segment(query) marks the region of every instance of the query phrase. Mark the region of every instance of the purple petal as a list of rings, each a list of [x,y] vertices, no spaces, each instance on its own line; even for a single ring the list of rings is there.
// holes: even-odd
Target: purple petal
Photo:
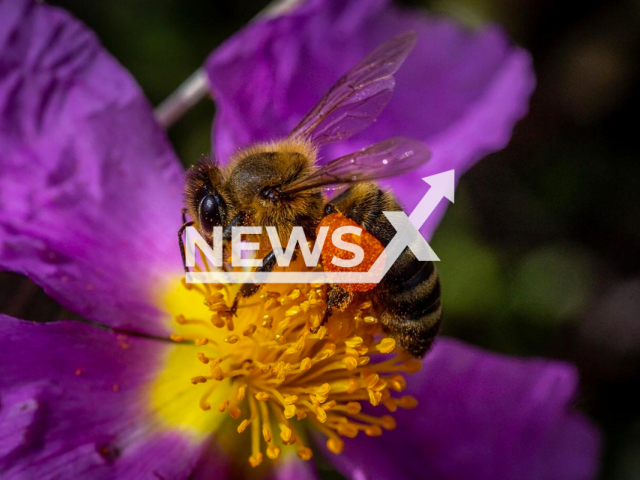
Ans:
[[[164,134],[154,120],[151,108],[135,81],[100,45],[94,34],[62,10],[26,0],[0,3],[0,206],[0,267],[27,275],[65,306],[88,318],[110,325],[158,334],[165,332],[153,303],[153,288],[167,272],[179,272],[181,262],[175,236],[180,223],[182,170]]]
[[[401,10],[385,0],[361,0],[350,2],[328,0],[324,2],[306,2],[288,15],[256,21],[234,36],[209,57],[206,66],[218,111],[213,130],[215,152],[225,162],[236,149],[252,142],[284,137],[307,112],[345,72],[383,41],[403,31],[416,30],[419,43],[396,75],[397,82],[394,96],[378,122],[355,138],[322,150],[324,161],[394,136],[402,135],[423,141],[433,149],[433,160],[420,170],[387,182],[399,196],[406,209],[410,212],[427,190],[420,177],[455,168],[457,178],[482,157],[505,146],[509,140],[513,126],[526,112],[535,81],[529,55],[523,50],[513,47],[499,28],[491,26],[478,30],[467,30],[451,20],[426,16],[416,11]],[[431,236],[444,211],[443,205],[431,217],[422,230]]]
[[[406,393],[415,396],[419,403],[417,409],[406,411],[398,410],[394,415],[398,423],[396,430],[384,433],[382,437],[372,438],[361,436],[345,442],[345,451],[340,455],[327,454],[342,473],[351,478],[390,478],[493,479],[497,478],[578,480],[594,478],[597,474],[600,444],[599,433],[584,417],[570,409],[577,385],[577,373],[574,367],[560,362],[537,359],[521,359],[488,353],[452,340],[440,339],[427,356],[419,373],[409,376]]]
[[[154,380],[171,344],[147,339],[119,335],[78,322],[64,322],[37,324],[0,316],[0,334],[4,346],[0,351],[0,471],[8,478],[152,478],[186,478],[194,468],[202,449],[202,444],[185,431],[170,430],[162,425],[150,409],[149,384]]]

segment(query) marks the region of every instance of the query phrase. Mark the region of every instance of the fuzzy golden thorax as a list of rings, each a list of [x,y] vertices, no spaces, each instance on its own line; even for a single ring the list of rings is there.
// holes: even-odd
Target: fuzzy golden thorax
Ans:
[[[221,227],[226,227],[241,211],[246,214],[242,225],[267,227],[272,226],[277,228],[282,245],[286,246],[293,227],[302,225],[308,237],[314,235],[316,226],[321,217],[324,204],[323,193],[316,191],[302,191],[291,195],[281,194],[281,189],[313,172],[315,168],[316,151],[309,143],[298,139],[289,139],[281,141],[256,145],[236,153],[227,166],[221,167],[213,160],[205,159],[191,169],[187,177],[186,199],[187,211],[194,221],[194,225],[205,238],[211,239],[211,232],[204,228],[201,208],[202,200],[208,195],[215,195],[219,206]],[[268,237],[263,234],[261,240],[265,248],[268,244]]]
[[[313,172],[316,159],[316,152],[308,143],[298,140],[286,140],[279,142],[256,145],[235,155],[228,166],[224,168],[223,175],[226,180],[225,189],[236,212],[243,211],[250,215],[245,224],[264,227],[273,226],[277,228],[281,243],[286,246],[293,226],[302,226],[308,234],[313,234],[322,214],[324,203],[323,193],[315,191],[304,191],[289,195],[281,193],[281,189]],[[263,235],[262,241],[268,243],[268,239]]]

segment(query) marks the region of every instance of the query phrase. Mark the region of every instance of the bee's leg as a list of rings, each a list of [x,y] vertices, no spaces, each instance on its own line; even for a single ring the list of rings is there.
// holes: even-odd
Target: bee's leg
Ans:
[[[181,227],[178,232],[178,236],[179,246],[182,258],[183,266],[185,270],[185,274],[189,272],[189,268],[186,265],[186,258],[184,246],[183,236],[184,230],[188,227],[193,225],[194,221],[187,222],[185,221]],[[183,220],[184,218],[184,214],[183,212]]]
[[[353,298],[353,293],[343,289],[337,285],[329,284],[327,288],[327,306],[322,319],[318,327],[311,328],[312,333],[316,333],[319,328],[320,327],[325,325],[335,310],[342,311],[350,304]]]
[[[235,315],[236,313],[240,297],[247,298],[253,296],[260,288],[263,285],[259,283],[245,283],[240,288],[234,299],[230,312]],[[276,257],[273,251],[271,251],[264,257],[262,265],[257,268],[255,272],[272,272],[276,265]]]
[[[241,211],[235,216],[223,230],[223,241],[232,241],[232,231],[233,227],[239,226],[243,226],[248,217],[248,216],[245,212]]]
[[[187,223],[186,217],[187,211],[187,209],[186,208],[182,208],[181,212],[182,214],[182,224]]]

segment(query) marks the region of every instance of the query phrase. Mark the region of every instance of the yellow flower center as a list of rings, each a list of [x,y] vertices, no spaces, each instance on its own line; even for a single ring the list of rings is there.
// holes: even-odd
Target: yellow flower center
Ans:
[[[271,459],[277,459],[285,448],[294,449],[300,458],[309,460],[313,452],[305,443],[304,429],[308,426],[314,427],[325,435],[327,448],[338,455],[344,448],[342,437],[355,437],[359,434],[377,436],[397,426],[391,414],[398,408],[414,408],[417,403],[413,397],[399,396],[406,384],[402,372],[416,372],[422,364],[396,348],[396,342],[383,334],[370,302],[363,296],[355,301],[343,312],[336,312],[325,326],[319,326],[325,309],[325,287],[321,285],[265,285],[251,298],[241,299],[235,316],[228,311],[238,288],[217,284],[187,284],[183,282],[180,288],[196,294],[206,307],[206,314],[191,318],[186,312],[194,312],[192,306],[185,306],[185,311],[173,311],[177,333],[171,336],[175,342],[195,344],[196,369],[184,370],[185,379],[200,391],[198,408],[212,415],[227,415],[237,422],[237,433],[250,436],[251,454],[248,462],[255,467],[262,462],[264,453]],[[362,412],[362,405],[367,402],[380,409],[381,413],[374,415]],[[228,386],[223,397],[216,389],[224,383]]]

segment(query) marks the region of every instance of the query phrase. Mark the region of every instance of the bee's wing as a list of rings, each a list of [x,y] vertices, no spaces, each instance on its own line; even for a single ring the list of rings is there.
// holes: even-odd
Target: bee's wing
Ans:
[[[385,141],[380,142],[322,165],[311,174],[284,187],[281,192],[291,194],[305,190],[323,187],[327,185],[346,184],[379,179],[399,175],[414,169],[427,162],[430,157],[430,151],[422,142],[401,137],[396,137]]]
[[[395,84],[394,75],[414,46],[417,38],[415,32],[409,31],[391,38],[379,46],[342,77],[290,133],[288,137],[304,137],[319,146],[345,139],[361,131],[374,121],[390,100]]]

